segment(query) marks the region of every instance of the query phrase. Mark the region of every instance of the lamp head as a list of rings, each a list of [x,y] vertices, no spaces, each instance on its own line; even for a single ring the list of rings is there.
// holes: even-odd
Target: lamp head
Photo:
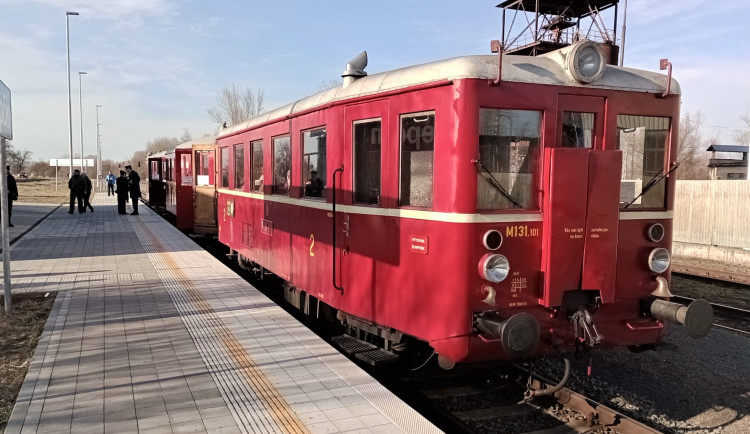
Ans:
[[[83,71],[77,73],[80,75],[85,75],[88,73],[86,72],[81,72]]]
[[[68,16],[75,15],[73,16],[78,16],[79,14],[78,12],[70,11],[66,11],[66,15]]]

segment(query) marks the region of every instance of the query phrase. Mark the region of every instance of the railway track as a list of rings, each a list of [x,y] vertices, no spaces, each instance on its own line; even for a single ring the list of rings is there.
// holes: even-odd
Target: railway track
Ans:
[[[702,277],[747,285],[750,285],[750,274],[738,272],[739,271],[720,271],[706,267],[702,267],[694,265],[690,265],[672,264],[672,273],[688,275]]]
[[[565,387],[552,396],[539,397],[527,402],[519,402],[526,388],[525,381],[529,372],[519,366],[466,368],[448,372],[429,371],[404,378],[409,388],[418,392],[434,407],[434,411],[445,413],[444,419],[452,422],[453,426],[448,426],[446,431],[470,433],[482,432],[505,433],[557,432],[574,432],[583,433],[596,432],[619,433],[655,433],[660,432]],[[530,388],[535,390],[552,387],[553,381],[534,375]]]
[[[714,326],[750,336],[750,310],[734,307],[716,303],[710,303],[714,310]],[[673,296],[670,300],[685,305],[689,305],[695,299],[681,296]]]

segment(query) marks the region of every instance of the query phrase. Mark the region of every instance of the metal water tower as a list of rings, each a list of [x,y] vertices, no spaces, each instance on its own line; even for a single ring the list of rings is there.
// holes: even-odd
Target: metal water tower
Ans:
[[[619,47],[616,30],[619,0],[567,0],[563,1],[545,0],[507,0],[496,6],[502,9],[502,44],[504,53],[510,54],[535,56],[553,51],[572,44],[580,40],[586,39],[601,43],[604,49],[608,49],[609,64],[618,64]]]

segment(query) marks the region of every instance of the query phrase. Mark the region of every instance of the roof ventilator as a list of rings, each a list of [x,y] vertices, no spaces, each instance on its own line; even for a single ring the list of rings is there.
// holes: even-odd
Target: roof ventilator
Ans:
[[[364,71],[368,63],[367,52],[364,51],[348,62],[346,69],[342,74],[343,80],[343,87],[345,88],[358,79],[362,77],[367,76],[367,72]]]

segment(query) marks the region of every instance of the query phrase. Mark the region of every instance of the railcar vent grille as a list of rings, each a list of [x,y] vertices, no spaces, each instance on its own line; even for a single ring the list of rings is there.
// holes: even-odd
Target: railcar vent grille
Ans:
[[[254,240],[254,235],[253,226],[251,223],[243,222],[242,225],[242,242],[246,247],[253,248]]]

